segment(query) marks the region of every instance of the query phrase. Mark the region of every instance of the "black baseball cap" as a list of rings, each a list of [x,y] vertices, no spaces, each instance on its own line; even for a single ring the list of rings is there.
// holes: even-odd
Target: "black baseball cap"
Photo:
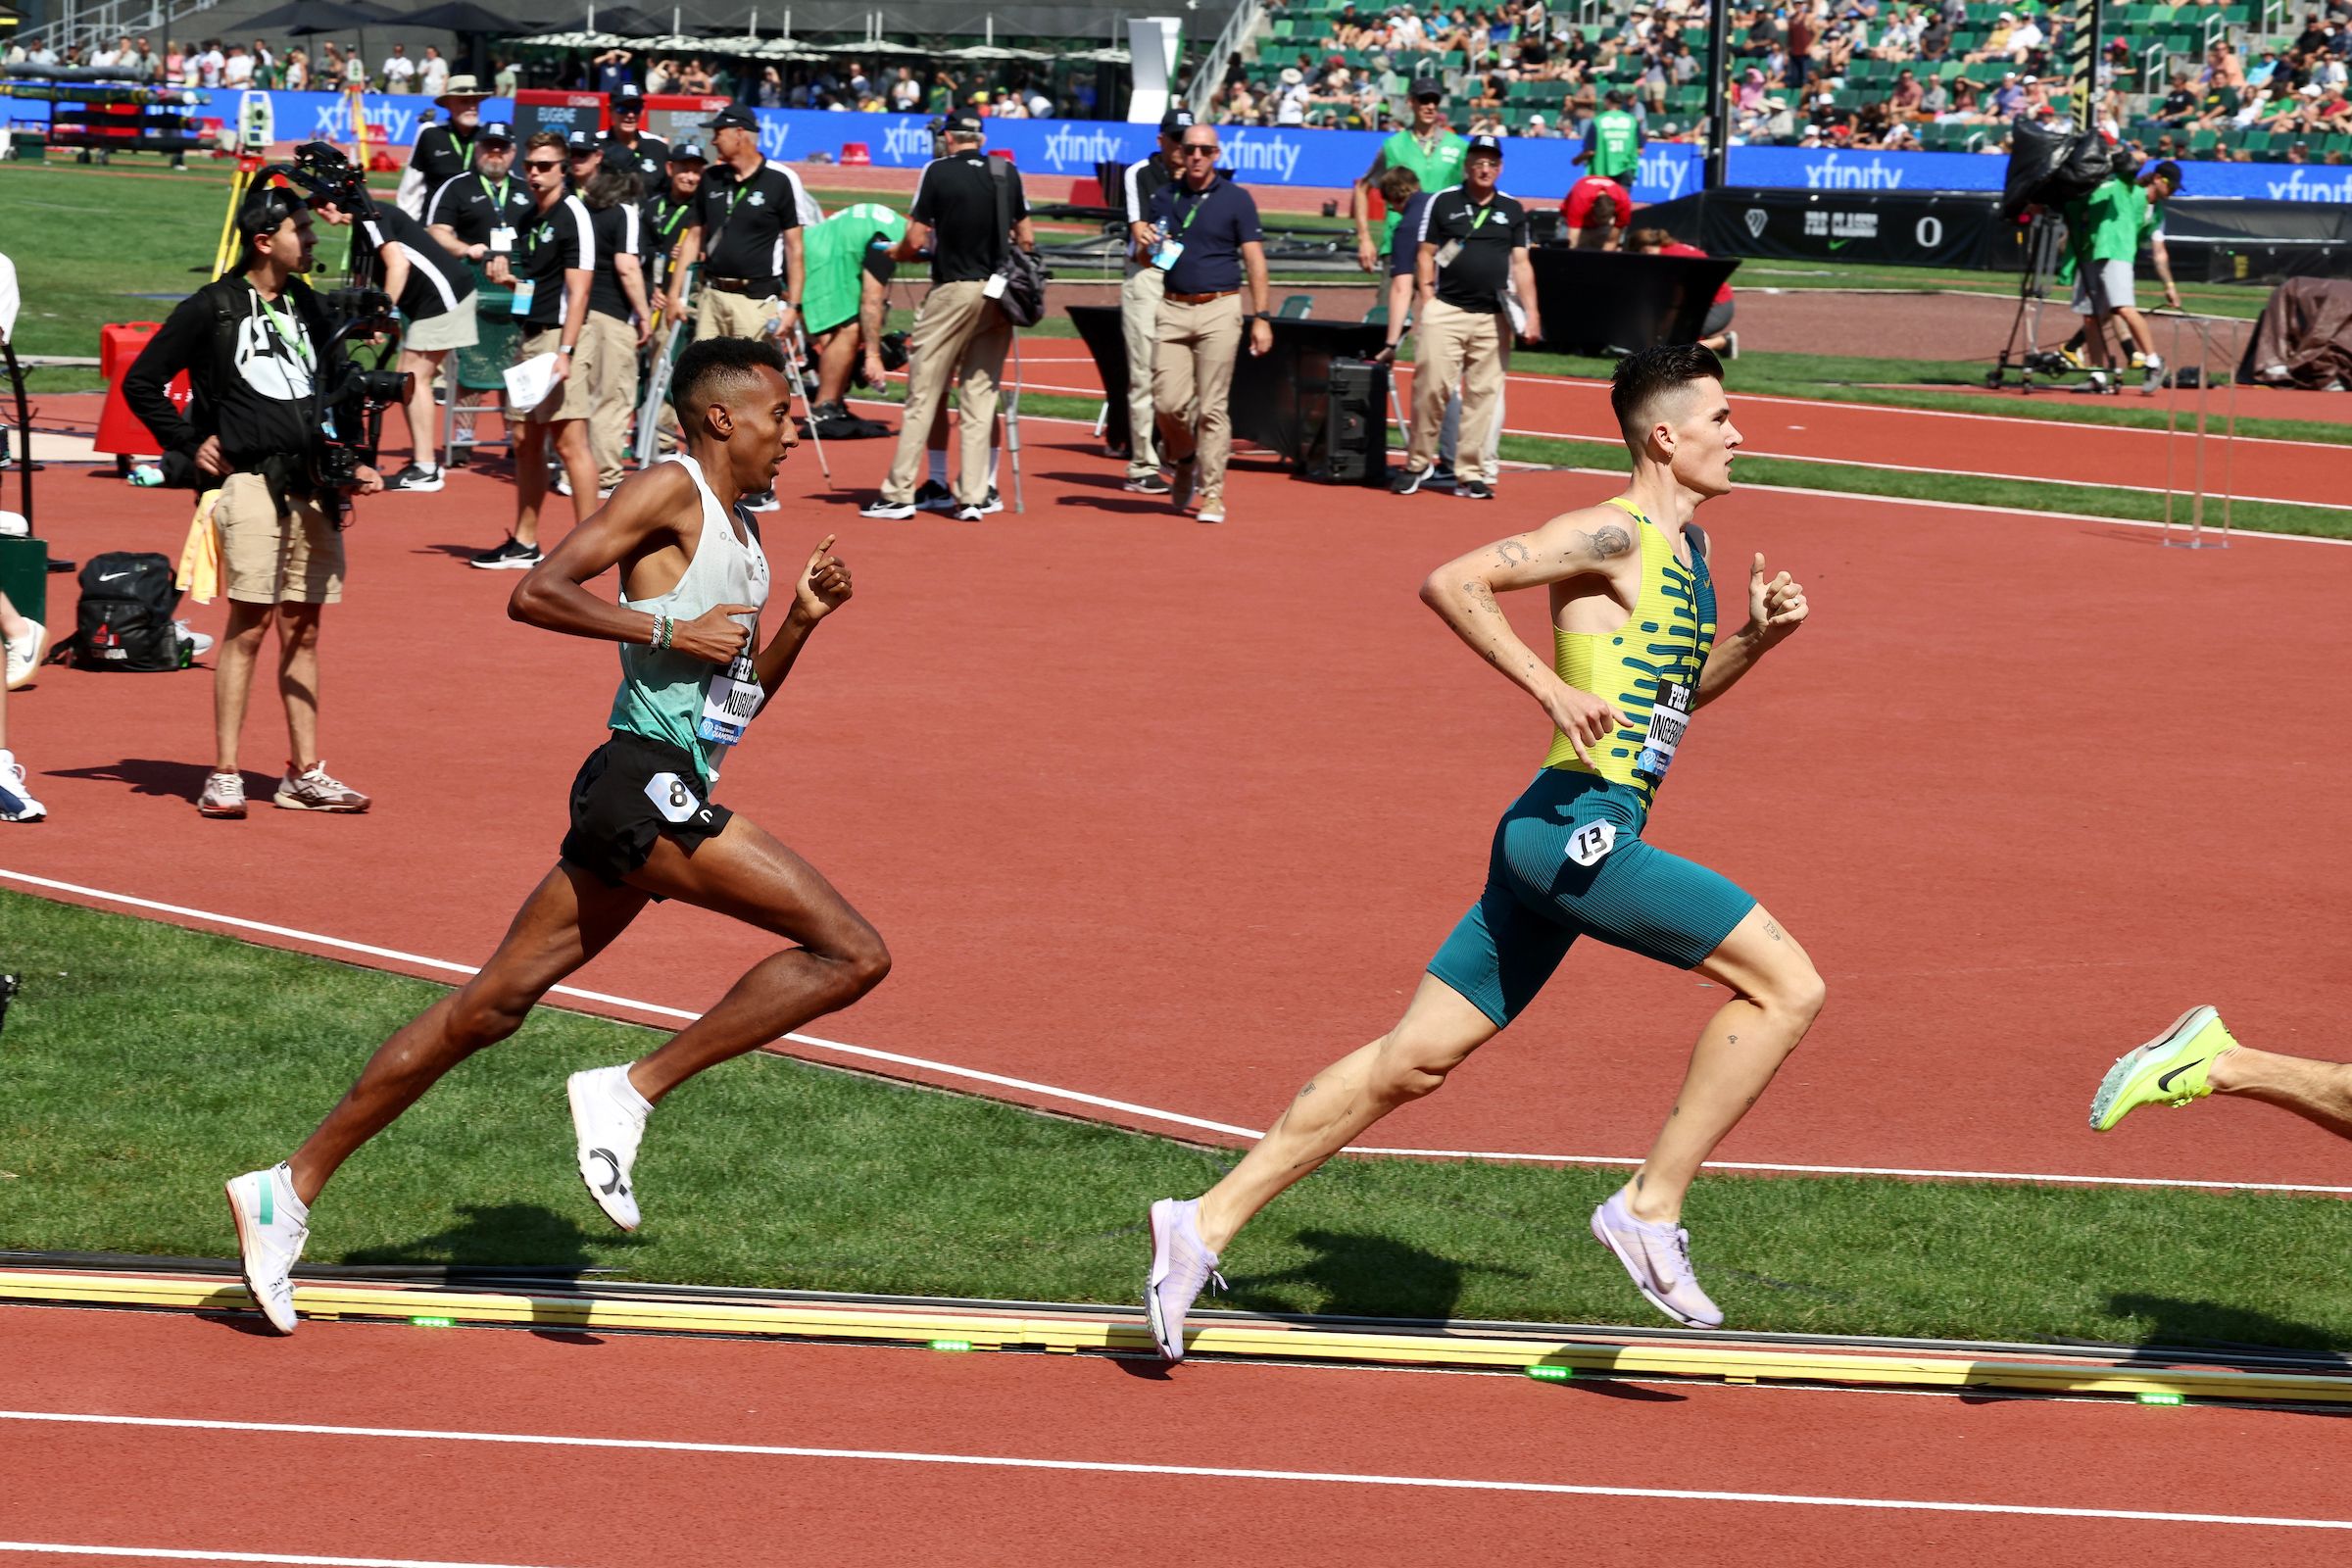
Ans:
[[[978,135],[983,133],[983,125],[980,117],[965,111],[958,111],[945,116],[942,126],[943,131],[947,133]]]
[[[1183,130],[1196,123],[1196,119],[1190,110],[1174,109],[1165,114],[1158,128],[1162,136],[1180,136]]]
[[[708,163],[707,155],[700,143],[689,140],[678,144],[669,151],[667,161],[672,164],[686,162]]]
[[[514,140],[511,124],[506,122],[482,122],[478,127],[477,139],[485,143],[494,142],[512,145]]]
[[[1499,161],[1504,155],[1500,138],[1491,134],[1480,134],[1468,138],[1468,143],[1464,156],[1465,160],[1489,154]]]
[[[585,129],[573,129],[566,135],[565,146],[568,154],[574,156],[592,152],[601,152],[602,142],[596,133]]]
[[[1442,83],[1434,78],[1425,77],[1414,82],[1409,97],[1414,101],[1443,101],[1446,94]]]
[[[713,130],[730,127],[752,130],[758,130],[758,120],[751,109],[741,104],[729,104],[712,116],[710,120],[705,122],[705,128]]]
[[[623,112],[642,113],[644,95],[641,88],[633,83],[623,83],[614,89],[611,96],[612,111],[616,114]]]

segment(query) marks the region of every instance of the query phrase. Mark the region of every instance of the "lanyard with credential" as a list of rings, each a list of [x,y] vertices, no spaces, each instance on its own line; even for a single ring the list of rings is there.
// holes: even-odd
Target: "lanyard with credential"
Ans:
[[[470,141],[462,137],[452,128],[449,132],[450,140],[455,150],[461,171],[470,165]]]
[[[476,171],[477,181],[484,194],[491,200],[495,216],[503,219],[508,196],[512,183],[511,176],[500,177],[494,190],[489,177]]]
[[[1180,233],[1187,232],[1215,187],[1211,186],[1195,194],[1195,198],[1176,225],[1176,231]]]
[[[1471,222],[1471,229],[1476,232],[1494,212],[1494,199],[1491,196],[1487,202],[1476,210],[1476,214]]]
[[[291,326],[279,317],[274,307],[256,290],[253,291],[256,303],[269,320],[272,330],[284,347],[292,353],[307,369],[315,368],[315,357],[305,334],[299,333],[299,318]]]

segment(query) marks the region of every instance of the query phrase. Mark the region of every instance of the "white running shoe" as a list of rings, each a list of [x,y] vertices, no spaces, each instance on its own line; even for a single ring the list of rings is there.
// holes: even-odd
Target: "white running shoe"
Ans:
[[[25,631],[18,636],[5,639],[5,684],[7,689],[14,690],[30,680],[46,647],[46,629],[44,624],[27,619],[24,623]]]
[[[1198,1231],[1199,1200],[1158,1200],[1149,1209],[1153,1251],[1145,1294],[1150,1328],[1162,1357],[1173,1363],[1185,1358],[1185,1320],[1200,1292],[1212,1281],[1221,1292],[1226,1284],[1216,1269],[1219,1255],[1209,1250]]]
[[[30,823],[44,821],[46,814],[46,808],[29,794],[25,770],[10,751],[0,748],[0,823]]]
[[[580,1176],[600,1209],[620,1229],[633,1232],[640,1224],[640,1212],[631,1184],[632,1167],[651,1106],[627,1080],[628,1064],[577,1072],[567,1079],[567,1096],[575,1130],[577,1162]]]
[[[282,1162],[270,1168],[240,1175],[224,1185],[237,1231],[242,1275],[256,1303],[278,1334],[291,1335],[297,1328],[291,1274],[308,1237],[308,1209],[294,1195],[289,1166]]]

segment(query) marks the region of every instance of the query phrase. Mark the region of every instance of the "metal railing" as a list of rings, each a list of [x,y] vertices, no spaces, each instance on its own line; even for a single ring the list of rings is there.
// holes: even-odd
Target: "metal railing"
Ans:
[[[1254,45],[1265,24],[1265,10],[1262,0],[1241,0],[1205,56],[1199,62],[1182,97],[1197,119],[1208,119],[1212,100],[1225,75],[1227,62],[1233,53],[1254,53]]]
[[[159,57],[169,48],[168,32],[184,16],[214,8],[220,0],[191,0],[185,4],[168,6],[157,0],[106,0],[94,5],[68,0],[55,11],[52,23],[45,27],[24,29],[24,33],[40,36],[62,56],[68,47],[79,46],[85,57],[113,43],[118,36],[147,34]]]

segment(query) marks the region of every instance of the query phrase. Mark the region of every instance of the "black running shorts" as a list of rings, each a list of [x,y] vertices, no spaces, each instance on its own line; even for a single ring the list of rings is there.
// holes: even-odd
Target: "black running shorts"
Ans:
[[[570,795],[570,827],[561,846],[561,859],[593,874],[610,886],[620,886],[647,861],[657,837],[667,836],[689,855],[724,829],[733,812],[709,798],[709,790],[693,759],[670,745],[615,730],[607,742],[589,755],[578,771]]]

